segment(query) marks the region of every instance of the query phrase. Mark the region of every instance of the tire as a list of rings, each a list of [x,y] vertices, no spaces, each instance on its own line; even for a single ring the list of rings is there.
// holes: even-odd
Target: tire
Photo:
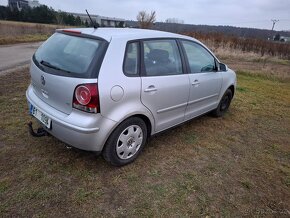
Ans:
[[[145,122],[140,118],[136,117],[132,117],[122,122],[112,133],[109,137],[107,141],[103,150],[102,154],[105,160],[115,166],[123,166],[132,162],[136,159],[143,149],[146,143],[147,139],[147,128]]]
[[[227,111],[231,103],[231,102],[233,95],[232,97],[232,92],[229,88],[224,94],[217,108],[213,111],[212,110],[212,115],[216,117],[222,117]]]

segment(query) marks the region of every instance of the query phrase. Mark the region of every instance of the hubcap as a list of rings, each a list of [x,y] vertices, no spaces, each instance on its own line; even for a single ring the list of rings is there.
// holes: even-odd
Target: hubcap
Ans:
[[[140,148],[142,144],[143,140],[143,132],[141,128],[137,125],[132,125],[128,127],[120,134],[120,135],[117,142],[116,149],[117,154],[120,159],[126,160],[130,158],[136,154]]]

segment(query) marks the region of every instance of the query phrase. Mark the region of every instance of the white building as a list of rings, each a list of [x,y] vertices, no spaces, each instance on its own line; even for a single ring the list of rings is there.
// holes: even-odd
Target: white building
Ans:
[[[28,1],[28,3],[29,7],[33,8],[41,6],[41,5],[38,0],[32,0]]]
[[[125,25],[125,19],[115,18],[107,17],[96,15],[90,15],[93,21],[97,23],[99,26],[110,27],[124,27]],[[77,13],[69,13],[76,17],[78,17],[78,15],[83,22],[88,22],[90,24],[91,21],[90,20],[87,14]]]
[[[31,7],[29,8],[33,8],[41,6],[41,5],[38,0],[8,0],[8,6],[9,6],[11,10],[18,9],[16,10],[20,11],[24,8]]]

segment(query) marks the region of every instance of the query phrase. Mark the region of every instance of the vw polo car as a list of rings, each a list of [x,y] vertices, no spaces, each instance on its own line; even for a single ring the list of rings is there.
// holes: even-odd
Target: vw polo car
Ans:
[[[30,113],[43,125],[43,130],[69,145],[83,150],[100,152],[107,161],[116,166],[120,166],[130,163],[135,160],[142,150],[148,137],[185,122],[206,113],[210,112],[217,116],[222,116],[228,109],[235,93],[236,81],[236,74],[218,59],[207,47],[197,40],[187,36],[159,31],[123,28],[83,28],[58,30],[45,42],[41,45],[32,58],[30,69],[31,83],[26,92]]]

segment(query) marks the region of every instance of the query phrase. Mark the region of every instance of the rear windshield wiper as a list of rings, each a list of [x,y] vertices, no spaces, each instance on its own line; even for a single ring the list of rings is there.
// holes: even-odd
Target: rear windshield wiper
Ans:
[[[41,64],[47,67],[58,70],[62,70],[61,69],[53,65],[46,61],[43,60],[39,62],[41,63]]]
[[[73,73],[70,71],[64,70],[58,67],[53,65],[50,63],[46,61],[43,60],[39,62],[41,63],[41,64],[45,66],[56,70],[63,71],[69,73]]]

